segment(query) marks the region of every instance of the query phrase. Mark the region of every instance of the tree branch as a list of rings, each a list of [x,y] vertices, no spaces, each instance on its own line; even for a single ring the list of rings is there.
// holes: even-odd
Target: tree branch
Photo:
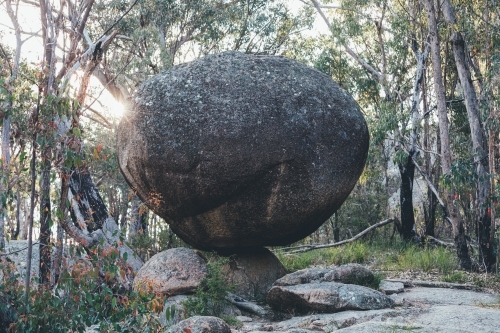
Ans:
[[[307,252],[313,250],[340,246],[354,241],[362,237],[371,231],[375,229],[393,222],[397,219],[394,218],[390,218],[383,221],[377,223],[371,226],[349,239],[334,243],[318,245],[310,245],[305,248],[292,251],[285,253],[287,254],[291,254]]]

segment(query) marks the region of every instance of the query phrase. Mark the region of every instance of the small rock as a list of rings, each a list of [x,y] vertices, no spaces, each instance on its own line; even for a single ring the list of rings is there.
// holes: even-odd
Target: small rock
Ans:
[[[379,286],[379,290],[383,292],[384,294],[389,295],[404,292],[404,284],[399,282],[393,282],[385,280],[382,280]]]
[[[323,282],[321,283],[315,283],[303,284],[292,286],[274,286],[269,292],[267,298],[268,304],[276,310],[281,311],[287,311],[299,314],[303,314],[311,312],[316,312],[329,313],[347,310],[368,310],[389,308],[394,306],[394,300],[379,292],[363,286],[344,284],[333,282]]]
[[[178,323],[187,317],[185,306],[184,307],[183,302],[187,301],[188,296],[184,295],[177,295],[168,298],[165,303],[163,310],[160,316],[160,322],[163,327],[168,327],[174,325]]]
[[[236,316],[236,319],[241,322],[252,322],[253,320],[252,318],[245,316]]]
[[[164,333],[184,333],[188,332],[193,333],[231,333],[230,327],[221,319],[216,317],[208,316],[195,316],[182,321],[166,330]]]
[[[206,262],[192,250],[185,248],[174,248],[158,253],[145,263],[138,272],[134,280],[134,290],[152,293],[159,293],[170,296],[194,292],[207,273]]]
[[[319,268],[308,268],[286,275],[278,280],[273,284],[276,286],[288,286],[315,282],[313,283],[330,282],[338,282],[351,284],[366,285],[374,281],[374,276],[372,272],[360,264],[349,264],[336,267],[327,268],[323,269]]]

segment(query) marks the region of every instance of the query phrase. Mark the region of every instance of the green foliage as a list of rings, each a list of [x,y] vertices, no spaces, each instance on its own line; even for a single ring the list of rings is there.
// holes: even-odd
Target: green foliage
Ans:
[[[130,244],[129,244],[134,250],[143,260],[147,260],[147,255],[149,250],[153,248],[153,245],[155,241],[149,234],[145,233],[141,233],[139,234],[133,235],[130,239]]]
[[[277,255],[279,259],[287,270],[287,271],[292,272],[312,266],[317,265],[340,265],[350,263],[364,263],[369,259],[370,251],[368,244],[360,242],[354,242],[341,247],[337,247],[324,249],[320,249],[297,254],[289,255],[279,252]]]
[[[448,274],[443,277],[443,281],[453,283],[465,283],[466,281],[466,274],[462,271],[456,271]]]
[[[440,247],[435,248],[433,247],[419,247],[412,244],[407,244],[401,243],[395,246],[384,255],[386,256],[380,256],[377,263],[381,268],[386,269],[406,270],[430,272],[436,270],[443,274],[447,274],[456,269],[457,267],[457,260],[454,252],[448,249]]]
[[[297,254],[289,255],[278,252],[278,257],[288,271],[291,272],[313,266],[319,266],[340,265],[350,263],[359,263],[364,264],[375,261],[375,265],[382,269],[402,271],[408,270],[429,272],[436,270],[443,274],[448,274],[457,268],[457,264],[454,252],[448,249],[440,247],[435,248],[427,247],[420,247],[400,241],[388,242],[380,239],[372,242],[354,242],[343,246],[331,248],[315,250]]]
[[[224,313],[224,309],[230,304],[226,299],[227,293],[231,291],[232,288],[225,282],[222,273],[222,266],[230,262],[227,258],[217,258],[210,260],[207,264],[207,276],[203,279],[194,296],[189,297],[184,303],[188,316],[200,315],[222,317]]]
[[[27,305],[24,298],[24,285],[21,281],[19,274],[12,269],[12,265],[4,263],[0,264],[0,269],[9,277],[3,279],[0,283],[0,299],[4,300],[0,313],[8,306],[15,311],[15,316],[11,316],[9,330],[13,332],[84,332],[86,328],[92,325],[98,325],[101,331],[110,332],[157,332],[160,326],[155,313],[162,310],[163,300],[158,296],[139,293],[118,291],[114,289],[112,281],[119,275],[124,274],[117,262],[124,263],[124,258],[119,258],[117,251],[110,251],[106,253],[97,250],[92,262],[99,261],[99,265],[94,265],[90,262],[79,260],[69,267],[63,269],[58,284],[51,290],[33,285],[29,292]]]

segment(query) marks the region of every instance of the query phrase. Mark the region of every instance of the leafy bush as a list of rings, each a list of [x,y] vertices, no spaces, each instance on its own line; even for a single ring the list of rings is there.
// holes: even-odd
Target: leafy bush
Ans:
[[[39,286],[33,285],[29,292],[27,304],[24,297],[25,289],[18,273],[12,270],[9,265],[0,264],[0,270],[7,274],[0,284],[0,297],[3,301],[3,308],[15,309],[15,315],[10,317],[8,331],[13,332],[84,332],[87,327],[97,324],[101,331],[110,332],[155,332],[160,328],[155,312],[161,312],[164,303],[160,296],[120,291],[113,287],[113,281],[120,275],[126,274],[122,270],[125,266],[125,258],[120,258],[117,251],[110,251],[106,252],[96,250],[91,261],[78,261],[69,267],[64,267],[57,285],[52,290]]]
[[[230,303],[226,299],[226,295],[233,289],[224,280],[221,267],[230,261],[226,258],[216,258],[211,260],[207,264],[207,274],[198,287],[195,294],[187,299],[183,304],[189,317],[197,315],[210,316],[214,316],[219,317],[227,321],[223,316],[224,310]]]

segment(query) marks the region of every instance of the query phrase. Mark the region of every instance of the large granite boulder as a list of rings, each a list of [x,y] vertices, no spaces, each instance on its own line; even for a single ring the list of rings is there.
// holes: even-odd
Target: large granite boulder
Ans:
[[[313,312],[326,313],[330,313],[348,310],[372,310],[390,308],[395,305],[394,301],[390,298],[382,293],[366,287],[356,285],[333,282],[323,282],[319,283],[311,283],[288,286],[274,286],[269,292],[267,296],[267,302],[274,310],[290,312],[297,314],[303,314]]]
[[[295,61],[283,57],[247,55],[237,52],[224,52],[174,67],[148,80],[137,89],[130,107],[119,125],[117,142],[119,166],[127,181],[150,208],[168,221],[173,231],[185,241],[197,248],[231,252],[269,245],[286,245],[301,239],[314,231],[339,208],[354,186],[364,167],[369,141],[367,125],[355,101],[328,76]]]
[[[134,280],[134,290],[149,293],[156,293],[171,296],[189,293],[193,293],[198,287],[207,274],[207,269],[205,260],[198,255],[194,250],[185,248],[174,248],[158,253],[149,259],[139,270]]]

